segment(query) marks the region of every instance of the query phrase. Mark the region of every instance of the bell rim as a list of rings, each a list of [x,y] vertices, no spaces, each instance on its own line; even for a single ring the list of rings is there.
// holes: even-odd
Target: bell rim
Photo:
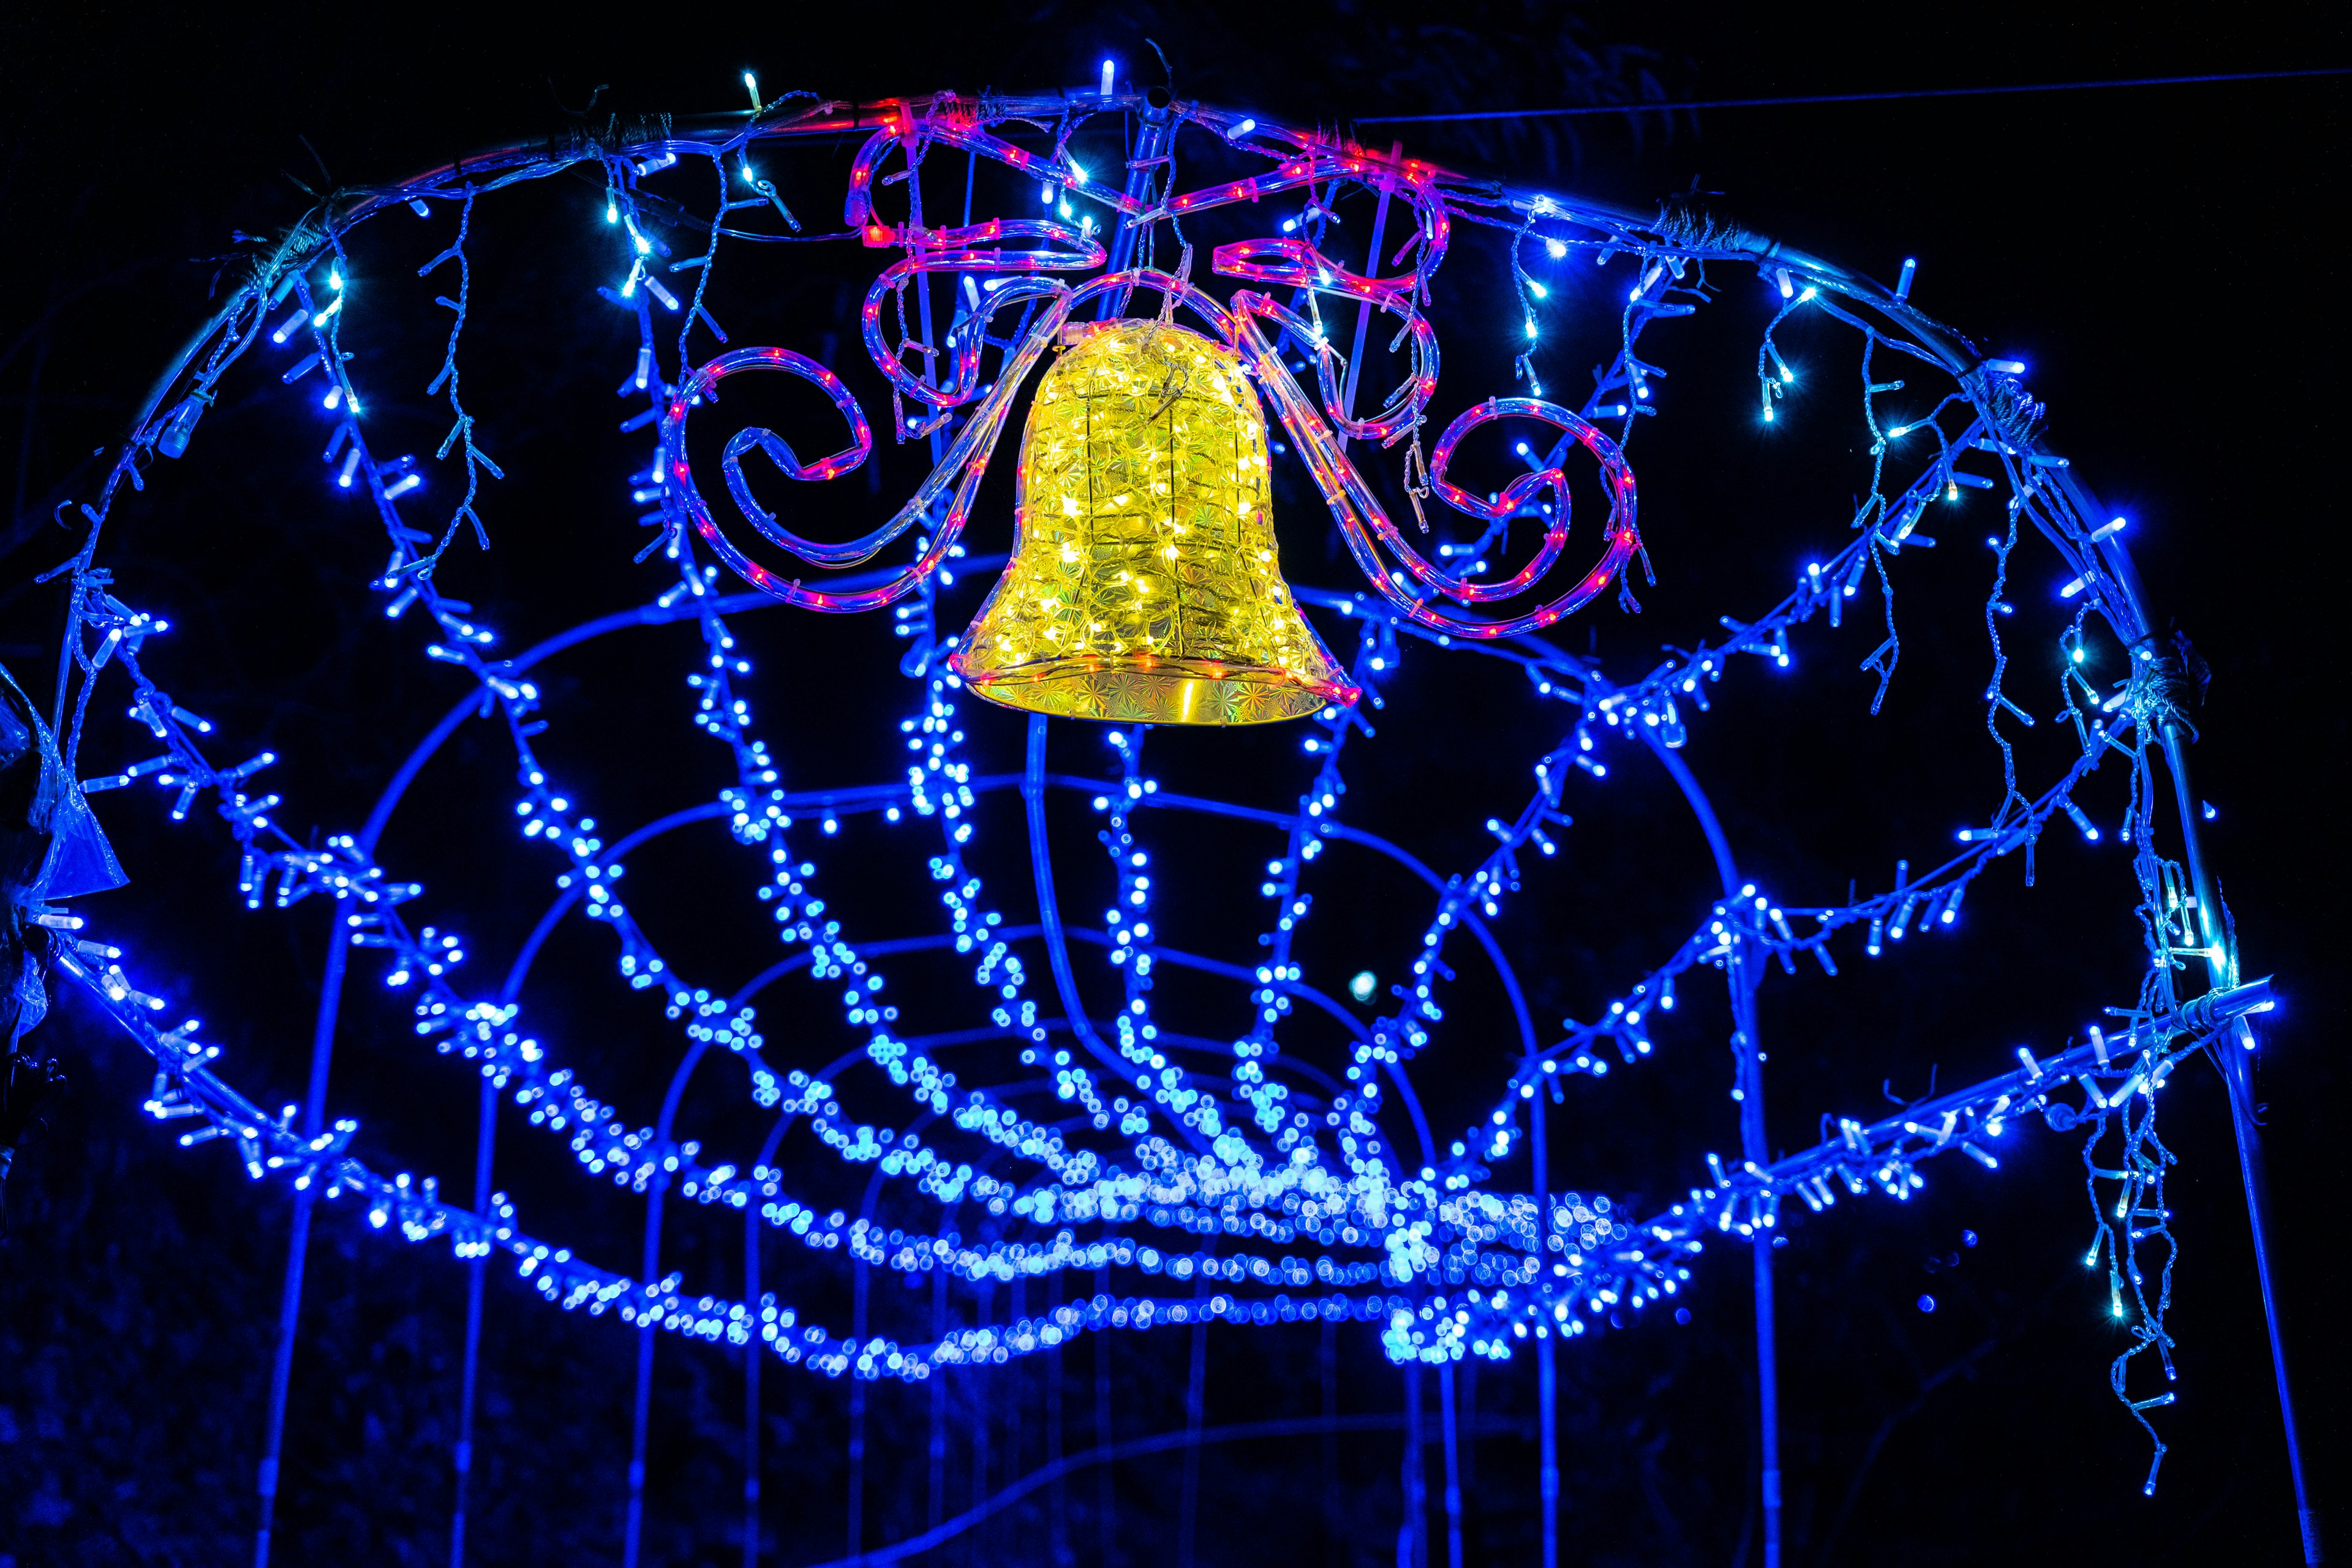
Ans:
[[[1189,655],[1070,656],[1034,660],[989,671],[971,671],[959,656],[950,661],[972,693],[1000,706],[1052,716],[1119,722],[1232,726],[1287,721],[1307,717],[1327,706],[1353,707],[1361,693],[1334,668],[1327,678],[1315,679],[1281,667],[1189,656]],[[1179,686],[1234,690],[1260,695],[1240,717],[1220,696],[1207,703],[1134,700],[1142,690],[1171,691]],[[1106,675],[1146,678],[1141,683],[1103,692],[1097,679]],[[1073,687],[1093,689],[1089,699],[1074,700]],[[1287,693],[1292,701],[1268,700]]]

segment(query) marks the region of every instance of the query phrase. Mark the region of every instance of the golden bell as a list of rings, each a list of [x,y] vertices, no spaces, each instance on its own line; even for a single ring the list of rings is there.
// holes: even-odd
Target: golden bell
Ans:
[[[1128,722],[1235,725],[1294,719],[1359,696],[1298,610],[1278,568],[1270,510],[1266,419],[1236,354],[1195,332],[1153,321],[1118,321],[1065,329],[1074,342],[1041,380],[1024,431],[1016,473],[1015,540],[1011,561],[950,663],[976,693],[1005,706],[1056,716]]]

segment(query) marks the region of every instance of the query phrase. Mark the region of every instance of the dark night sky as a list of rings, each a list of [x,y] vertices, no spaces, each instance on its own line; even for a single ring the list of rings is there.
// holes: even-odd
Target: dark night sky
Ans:
[[[233,18],[93,4],[0,19],[0,417],[13,505],[0,523],[0,658],[31,691],[47,690],[60,595],[30,581],[74,548],[51,521],[206,303],[235,230],[273,234],[304,211],[303,182],[374,183],[551,127],[601,83],[621,113],[736,107],[740,68],[838,97],[1076,82],[1108,51],[1137,68],[1157,38],[1181,93],[1298,121],[1577,101],[1596,77],[1679,100],[2306,68],[2352,59],[2332,7],[2281,5],[2210,14],[2202,32],[2051,5],[1675,12],[1608,4],[1570,12],[1549,5],[1289,9],[1217,3],[892,9],[837,40],[793,29],[782,7],[727,19],[653,12],[486,29],[479,12],[299,11]],[[2317,1501],[2339,1495],[2346,1432],[2327,1389],[2352,1375],[2326,1323],[2341,1068],[2344,715],[2318,691],[2339,591],[2321,542],[2344,505],[2326,468],[2341,425],[2342,88],[2323,80],[1582,119],[1536,131],[1365,127],[1427,156],[1637,208],[1694,190],[1710,212],[1882,279],[1916,255],[1922,308],[2033,368],[2055,446],[2123,513],[2156,619],[2185,628],[2214,672],[2194,763],[2250,973],[2276,973],[2284,997],[2259,1069],[2280,1231],[2277,1262]],[[2168,1107],[2185,1247],[2175,1317],[2189,1394],[2168,1416],[2164,1492],[2142,1500],[2143,1438],[2109,1399],[2071,1141],[2053,1136],[1995,1180],[1946,1171],[1911,1212],[1864,1203],[1801,1232],[1783,1307],[1794,1563],[1854,1563],[2290,1561],[2293,1521],[2232,1149],[2217,1082],[2196,1072]],[[211,1562],[250,1550],[251,1488],[287,1206],[210,1149],[184,1154],[134,1112],[147,1076],[103,1022],[71,1005],[30,1043],[65,1060],[75,1092],[8,1185],[15,1235],[0,1249],[0,1564]],[[460,1270],[350,1223],[321,1218],[292,1415],[281,1561],[445,1561]],[[232,721],[333,756],[301,781],[337,815],[447,694],[371,666],[361,566],[269,476],[210,488],[113,548],[147,564],[196,637],[264,635],[268,658],[194,660]],[[1752,1394],[1744,1254],[1711,1247],[1690,1329],[1654,1323],[1564,1355],[1570,1562],[1757,1561],[1748,1495]],[[2075,922],[2121,909],[2053,847],[2047,900],[1985,899],[2000,940],[1905,984],[1859,978],[1852,1057],[1791,1048],[1779,1143],[1810,1142],[1812,1113],[1920,1091],[2003,1054],[1938,1052],[1939,1025],[2024,1032],[2111,1000],[2137,939]],[[493,1276],[477,1561],[615,1560],[631,1338],[616,1325],[556,1318]],[[223,866],[127,809],[106,816],[137,880],[119,900],[221,1021],[257,1098],[297,1089],[318,924],[226,912]],[[1746,603],[1788,553],[1754,453],[1708,447],[1700,430],[1643,458],[1662,582],[1644,621],[1595,617],[1592,646],[1622,679],[1645,671],[1660,641]],[[1396,1436],[1349,1436],[1336,1502],[1311,1496],[1315,1445],[1209,1452],[1201,1560],[1392,1562]],[[1820,777],[1723,802],[1743,854],[1795,881],[1844,836],[1915,843],[1983,795],[1982,742],[1964,784],[1855,826],[1856,784],[1936,743],[1942,690],[1923,673],[1919,702]],[[650,1560],[736,1561],[738,1362],[665,1342]],[[772,1562],[801,1564],[841,1550],[843,1389],[771,1369]],[[348,1050],[334,1107],[383,1129],[382,1159],[438,1171],[455,1192],[470,1158],[471,1087]],[[1469,1561],[1528,1561],[1530,1361],[1482,1373]],[[522,549],[480,568],[522,629],[576,619],[574,598],[620,591],[592,564],[520,575],[540,542],[600,560],[615,536],[501,499]],[[1212,1421],[1315,1409],[1315,1342],[1307,1330],[1213,1363]],[[1609,1191],[1665,1191],[1719,1129],[1665,1135],[1595,1122],[1578,1155]],[[998,1483],[1043,1457],[1040,1394],[957,1390],[950,1483],[969,1501],[968,1436],[993,1419]],[[877,1409],[874,1444],[884,1541],[921,1515],[923,1395]],[[1120,1340],[1121,1436],[1181,1426],[1182,1341],[1134,1350]],[[1177,1460],[1118,1472],[1126,1561],[1169,1560]],[[539,1230],[595,1238],[612,1267],[635,1261],[621,1208],[565,1214],[551,1163],[512,1174]],[[1616,1090],[1653,1121],[1721,1103],[1720,1041],[1692,1039],[1684,1068]],[[1807,729],[1769,703],[1692,754],[1717,779]],[[1046,1562],[1045,1495],[938,1561]],[[1343,1332],[1346,1411],[1394,1412],[1396,1375]],[[511,426],[526,466],[562,452],[559,389]],[[1728,308],[1693,377],[1738,378],[1754,337]],[[600,340],[531,362],[611,382],[614,348]],[[1073,1447],[1091,1439],[1091,1350],[1079,1347],[1068,1393]],[[1853,710],[1867,700],[1826,658],[1804,698]],[[1345,564],[1286,541],[1294,577],[1341,586]],[[672,679],[599,666],[627,703]],[[883,689],[842,677],[814,724]],[[1412,784],[1366,784],[1367,809],[1409,810]],[[777,632],[776,658],[831,657],[807,632]],[[1618,827],[1637,849],[1664,831],[1633,802]],[[604,1068],[655,1096],[667,1063]],[[1942,1265],[1962,1227],[1984,1239],[1957,1273]],[[517,277],[575,281],[512,247]],[[655,766],[607,784],[663,799]],[[282,625],[257,633],[258,606],[293,595]],[[1792,1045],[1837,1018],[1790,1012]],[[394,712],[379,736],[352,710]]]

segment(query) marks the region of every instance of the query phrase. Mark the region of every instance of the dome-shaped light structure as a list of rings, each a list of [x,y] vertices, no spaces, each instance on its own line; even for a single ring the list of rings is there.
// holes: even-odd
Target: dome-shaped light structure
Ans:
[[[1013,557],[955,658],[954,667],[979,695],[1006,706],[1057,716],[1128,722],[1235,725],[1301,718],[1329,703],[1353,704],[1359,694],[1301,615],[1279,571],[1271,518],[1265,416],[1236,354],[1197,333],[1155,321],[1121,321],[1066,329],[1070,348],[1043,378],[1025,429],[1017,469]]]

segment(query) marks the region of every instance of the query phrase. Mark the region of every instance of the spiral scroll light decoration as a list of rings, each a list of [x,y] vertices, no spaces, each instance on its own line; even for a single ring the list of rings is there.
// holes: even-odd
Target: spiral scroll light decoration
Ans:
[[[471,1206],[351,1152],[357,1123],[328,1120],[319,1096],[274,1116],[231,1087],[218,1049],[77,917],[51,909],[60,972],[89,989],[156,1064],[148,1109],[184,1143],[225,1140],[256,1179],[347,1199],[412,1242],[444,1237],[460,1258],[503,1258],[550,1302],[655,1331],[764,1348],[780,1363],[831,1376],[917,1382],[1092,1334],[1191,1322],[1364,1321],[1396,1362],[1443,1366],[1588,1336],[1613,1312],[1681,1296],[1709,1238],[1753,1241],[1791,1200],[1819,1210],[1924,1185],[1923,1164],[1939,1153],[1992,1164],[2013,1123],[2085,1130],[2091,1259],[2131,1343],[2112,1383],[2137,1422],[2171,1399],[2170,1248],[2158,1092],[2189,1054],[2223,1039],[2251,1050],[2264,983],[2244,982],[2202,868],[2158,854],[2156,759],[2179,747],[2168,650],[2153,636],[2116,521],[2039,437],[2021,364],[1984,358],[1892,290],[1737,232],[1464,178],[1328,135],[1116,89],[861,105],[796,99],[700,129],[492,153],[331,203],[255,271],[162,380],[101,491],[85,509],[89,542],[71,563],[72,611],[57,723],[72,762],[94,693],[112,683],[154,746],[145,759],[82,783],[86,793],[160,784],[175,821],[205,801],[243,852],[239,885],[251,910],[331,900],[333,988],[355,953],[412,1004],[415,1035],[477,1065],[499,1099],[568,1144],[585,1172],[651,1199],[647,1267],[640,1276],[576,1257],[486,1187]],[[1274,912],[1255,972],[1155,944],[1146,812],[1237,810],[1159,791],[1140,731],[1109,731],[1114,774],[1090,790],[1113,854],[1118,894],[1099,933],[1069,931],[1051,889],[1042,718],[1024,774],[975,777],[963,748],[952,630],[936,622],[942,571],[973,569],[958,540],[1021,386],[1081,310],[1185,311],[1240,354],[1372,591],[1298,595],[1359,629],[1348,679],[1376,703],[1406,647],[1442,645],[1515,663],[1560,707],[1524,798],[1487,820],[1493,847],[1475,866],[1440,875],[1344,819],[1341,768],[1362,710],[1327,707],[1303,742],[1315,769],[1294,814],[1259,814],[1286,838],[1260,889]],[[1826,637],[1874,574],[1887,591],[1886,638],[1864,661],[1884,698],[1899,648],[1890,578],[1929,510],[1967,488],[2006,497],[1984,721],[2002,756],[2002,795],[1947,859],[1843,904],[1797,907],[1740,879],[1595,1019],[1546,1043],[1518,997],[1488,923],[1520,885],[1523,858],[1552,855],[1570,781],[1604,779],[1619,755],[1652,752],[1692,793],[1676,751],[1735,661],[1786,663],[1801,634]],[[179,456],[231,377],[276,373],[333,416],[329,482],[372,500],[390,548],[376,589],[429,658],[464,673],[471,693],[422,746],[363,826],[305,845],[257,787],[268,752],[226,765],[150,648],[166,628],[113,593],[97,552],[122,496]],[[1767,970],[1882,948],[1950,925],[1977,878],[2064,819],[2095,837],[2076,787],[2096,769],[2130,774],[2125,830],[2149,962],[2137,994],[2076,1039],[2019,1047],[2016,1068],[1877,1121],[1843,1119],[1821,1145],[1776,1161],[1762,1143],[1753,999]],[[477,206],[520,183],[582,169],[601,174],[617,280],[604,292],[635,318],[638,345],[625,392],[652,445],[636,493],[667,585],[645,604],[518,654],[436,584],[499,469],[462,399]],[[1658,373],[1640,340],[1654,322],[1695,312],[1709,275],[1751,274],[1779,300],[1757,357],[1762,420],[1794,380],[1772,333],[1813,314],[1846,325],[1861,346],[1862,411],[1874,445],[1851,543],[1804,568],[1784,598],[1637,682],[1612,688],[1595,668],[1527,636],[1620,585],[1642,545],[1626,454]],[[686,1041],[687,1065],[723,1051],[778,1132],[758,1154],[719,1163],[658,1123],[636,1126],[565,1066],[504,989],[468,984],[464,937],[408,915],[423,889],[377,858],[377,839],[414,770],[469,715],[501,719],[513,748],[526,837],[560,862],[558,909],[600,922],[620,976],[659,995]],[[734,779],[688,818],[721,820],[765,868],[778,970],[837,983],[847,1026],[867,1042],[821,1071],[772,1066],[751,987],[730,995],[639,925],[623,891],[625,858],[657,825],[619,839],[595,827],[587,795],[542,765],[537,665],[586,637],[625,626],[691,623],[708,660],[692,678],[698,725],[732,756]],[[713,277],[732,250],[803,232],[761,163],[797,145],[862,136],[844,225],[887,253],[859,312],[865,345],[890,388],[892,434],[930,445],[933,468],[887,522],[840,545],[810,539],[763,506],[744,476],[754,449],[794,483],[823,483],[858,468],[874,446],[858,399],[825,364],[781,346],[697,351],[724,341],[708,306]],[[1712,967],[1728,979],[1744,1134],[1738,1158],[1711,1156],[1681,1202],[1625,1213],[1602,1197],[1497,1183],[1493,1172],[1540,1130],[1561,1080],[1640,1062],[1680,976]],[[773,600],[823,612],[894,606],[913,685],[905,777],[856,790],[796,795],[740,692],[749,669],[730,621]],[[664,1195],[720,1207],[878,1270],[1045,1282],[1055,1305],[917,1343],[814,1320],[772,1293],[730,1301],[654,1272],[651,1241]],[[454,316],[436,395],[454,421],[437,457],[462,492],[429,526],[414,459],[376,450],[344,352],[346,245],[357,226],[409,209],[454,230],[425,273]],[[1293,1002],[1315,1005],[1292,934],[1310,916],[1311,862],[1335,842],[1402,856],[1435,890],[1397,1005],[1363,1026],[1343,1080],[1318,1089],[1286,1069],[1276,1044]],[[1413,1156],[1386,1129],[1421,1116],[1407,1074],[1443,1017],[1446,950],[1468,940],[1495,952],[1526,1036],[1489,1113]],[[1455,225],[1508,235],[1519,390],[1471,405],[1422,453],[1439,377],[1431,285]],[[2057,721],[2080,739],[2060,776],[2031,785],[2003,731],[2031,721],[2005,685],[1995,610],[2030,535],[2060,563],[2053,586],[2072,605]],[[826,912],[824,848],[844,815],[876,814],[929,837],[946,931],[881,947]],[[688,453],[686,432],[728,379],[757,369],[811,382],[839,413],[845,436],[832,455],[805,461],[772,430],[747,427],[726,442],[725,488],[764,542],[807,569],[776,571],[715,517]],[[950,946],[971,963],[978,1037],[1016,1039],[1052,1093],[960,1081],[943,1046],[900,1037],[884,948]],[[1543,292],[1532,266],[1586,258],[1632,268],[1616,357],[1575,409],[1545,400],[1536,358]],[[1250,988],[1255,1022],[1234,1041],[1230,1078],[1187,1070],[1162,1049],[1154,975],[1172,963],[1228,974]],[[834,1157],[934,1202],[1017,1217],[1032,1240],[884,1228],[796,1188],[794,1167]],[[1043,929],[1008,928],[966,858],[983,791],[1019,790],[1027,807]],[[926,160],[991,161],[1034,181],[1045,216],[928,226]],[[1483,531],[1458,568],[1422,552],[1375,497],[1360,466],[1402,450],[1406,491],[1418,513],[1432,496]],[[1449,475],[1473,431],[1507,418],[1557,433],[1484,500]],[[1599,559],[1563,592],[1543,586],[1574,529],[1566,464],[1597,461],[1606,515],[1583,526]],[[1195,279],[1182,225],[1241,206],[1281,232],[1214,248],[1209,270],[1245,285],[1213,299]],[[1080,1003],[1075,936],[1101,941],[1122,978],[1124,1006],[1099,1024]],[[1410,372],[1374,413],[1358,416],[1356,382],[1376,316]],[[902,1091],[920,1129],[857,1121],[835,1081],[874,1072]],[[1325,220],[1360,186],[1379,203],[1364,272],[1342,266]],[[1885,412],[1896,362],[1938,382],[1930,411],[1894,425]],[[1263,171],[1202,189],[1178,189],[1179,158],[1202,148]],[[1071,151],[1131,126],[1127,182],[1093,176]],[[1515,521],[1541,534],[1524,566],[1482,580]],[[2128,650],[2128,674],[2101,689],[2085,653],[2101,638]],[[934,340],[927,275],[954,280],[955,317]],[[909,564],[845,573],[910,536]],[[1090,1293],[1060,1286],[1075,1270],[1116,1283]],[[906,215],[880,213],[877,193],[900,185]]]

